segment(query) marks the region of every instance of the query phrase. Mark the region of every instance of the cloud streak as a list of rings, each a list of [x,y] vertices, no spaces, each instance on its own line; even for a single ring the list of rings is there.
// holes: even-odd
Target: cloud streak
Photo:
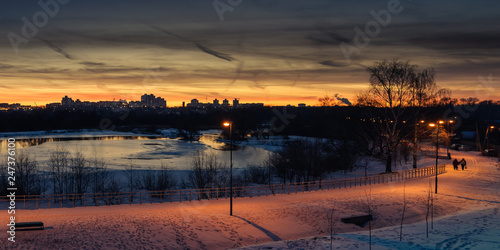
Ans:
[[[169,31],[158,27],[152,26],[150,26],[150,27],[166,34],[177,38],[178,39],[192,43],[199,49],[204,52],[213,56],[227,61],[231,61],[235,60],[234,58],[227,54],[215,51],[195,41],[194,41],[184,38]]]
[[[66,52],[66,51],[47,40],[43,39],[40,40],[43,42],[50,48],[56,52],[62,55],[66,58],[70,60],[74,60],[75,59]]]

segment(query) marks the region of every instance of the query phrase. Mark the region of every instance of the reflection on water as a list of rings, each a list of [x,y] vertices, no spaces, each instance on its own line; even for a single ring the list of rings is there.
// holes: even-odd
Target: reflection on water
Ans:
[[[16,139],[16,148],[21,149],[40,145],[44,143],[55,142],[73,141],[77,141],[81,140],[82,141],[89,140],[93,141],[110,140],[136,140],[159,139],[162,137],[158,136],[80,136],[78,137],[55,137],[51,138],[47,137],[40,137],[30,138]],[[2,152],[7,149],[8,142],[6,138],[5,140],[1,140],[0,147],[1,145],[0,152]]]
[[[199,141],[215,149],[220,150],[225,149],[226,145],[224,142],[217,141],[215,140],[220,138],[220,135],[218,134],[205,134],[200,137]]]

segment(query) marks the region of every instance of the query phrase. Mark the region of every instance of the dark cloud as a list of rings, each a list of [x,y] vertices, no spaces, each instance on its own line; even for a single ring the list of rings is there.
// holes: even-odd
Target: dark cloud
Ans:
[[[50,48],[56,52],[62,55],[66,58],[71,60],[75,59],[73,57],[69,55],[66,51],[47,40],[43,39],[40,40],[43,42]]]
[[[330,60],[328,60],[326,61],[319,62],[319,64],[331,67],[344,67],[345,65],[346,64],[334,62]]]
[[[92,67],[100,66],[104,66],[107,64],[96,62],[92,62],[86,61],[84,62],[80,62],[79,64]]]
[[[234,58],[228,55],[223,53],[217,52],[206,47],[198,43],[195,43],[195,44],[199,49],[208,54],[212,55],[221,59],[223,59],[229,61],[233,61],[234,59]]]
[[[192,43],[198,48],[202,51],[206,53],[216,57],[227,61],[231,61],[235,60],[234,58],[227,54],[215,51],[197,42],[186,39],[167,30],[159,28],[154,26],[149,26],[151,27],[166,34],[177,38],[181,40],[190,42]]]
[[[493,49],[498,51],[500,48],[498,41],[500,41],[500,32],[444,32],[425,34],[421,36],[410,38],[407,40],[411,43],[420,46],[437,50],[489,50]]]
[[[14,87],[1,84],[0,83],[0,88],[10,89],[14,89]]]
[[[9,64],[0,63],[0,70],[3,70],[10,69],[14,68],[14,66]]]
[[[67,72],[69,72],[69,70],[67,69],[63,69],[55,67],[32,68],[24,67],[20,67],[17,72],[25,74],[59,74]]]
[[[322,25],[323,26],[316,28],[319,30],[315,34],[311,34],[305,37],[306,39],[311,41],[319,45],[338,45],[341,43],[348,43],[352,42],[352,38],[350,38],[344,35],[342,35],[337,31],[332,28],[327,28]],[[348,28],[346,27],[342,27],[338,26],[337,29],[339,30]]]

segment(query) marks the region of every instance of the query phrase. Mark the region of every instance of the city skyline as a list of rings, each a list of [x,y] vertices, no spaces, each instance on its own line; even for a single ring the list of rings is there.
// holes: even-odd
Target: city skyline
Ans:
[[[164,98],[150,94],[145,93],[137,100],[122,100],[124,99],[116,100],[117,99],[109,100],[95,100],[91,101],[87,100],[81,100],[78,98],[73,99],[73,97],[69,95],[64,95],[59,102],[54,102],[41,105],[36,104],[35,106],[29,105],[23,105],[20,103],[0,103],[0,109],[18,109],[38,107],[53,108],[97,107],[130,107],[135,108],[142,107],[165,108],[178,108],[182,107],[195,108],[216,108],[239,107],[265,107],[264,103],[240,103],[240,98],[234,98],[231,102],[226,98],[222,100],[215,98],[209,103],[207,99],[205,103],[195,98],[190,100],[190,102],[184,101],[178,106],[168,106],[167,102]],[[298,107],[305,107],[305,103],[298,103]],[[287,104],[287,106],[296,106],[292,104]]]
[[[146,5],[131,1],[84,1],[46,1],[45,3],[57,3],[57,7],[24,1],[2,3],[1,31],[0,48],[2,54],[0,90],[9,94],[2,96],[0,102],[40,105],[57,101],[68,92],[75,93],[76,98],[88,100],[137,99],[144,92],[153,92],[166,97],[172,106],[180,106],[182,102],[193,98],[204,99],[240,97],[251,102],[263,102],[270,105],[283,105],[297,103],[316,104],[321,96],[337,94],[352,101],[357,94],[367,89],[370,83],[366,68],[378,60],[395,58],[407,60],[421,68],[435,67],[437,84],[451,90],[453,97],[462,98],[499,99],[500,92],[495,86],[499,78],[499,50],[495,42],[499,36],[497,9],[499,3],[491,0],[479,5],[467,1],[429,2],[393,1],[384,2],[334,3],[330,1],[319,0],[310,2],[298,1],[275,2],[243,1],[229,11],[222,12],[214,7],[212,1],[191,1],[179,2],[151,1]]]

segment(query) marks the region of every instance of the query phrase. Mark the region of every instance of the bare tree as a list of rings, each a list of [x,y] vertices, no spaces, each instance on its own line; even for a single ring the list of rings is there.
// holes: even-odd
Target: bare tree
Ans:
[[[337,218],[334,213],[335,213],[335,208],[330,208],[332,209],[325,209],[324,213],[325,212],[327,224],[327,229],[329,233],[330,237],[330,249],[333,249],[333,238],[334,230],[337,220]]]
[[[319,106],[334,106],[342,104],[342,102],[341,102],[336,98],[332,96],[324,95],[326,96],[318,98]]]
[[[201,189],[208,188],[212,189],[224,187],[227,187],[229,183],[229,169],[222,164],[219,160],[215,154],[201,152],[200,150],[194,154],[191,171],[190,170],[188,177],[188,181],[189,185],[197,189]],[[201,198],[208,198],[207,194],[203,193]],[[209,191],[209,194],[215,193],[213,191]]]
[[[95,156],[95,157],[89,160],[89,164],[91,176],[92,176],[91,181],[91,189],[93,193],[96,193],[103,192],[105,188],[105,184],[107,183],[109,173],[107,168],[106,163],[103,159],[100,159]]]
[[[161,162],[160,170],[151,170],[145,171],[142,175],[140,179],[141,187],[149,191],[163,191],[171,189],[176,186],[176,181],[166,163],[167,162]]]
[[[177,182],[174,177],[171,170],[168,167],[167,163],[162,161],[161,164],[159,172],[157,176],[157,184],[158,190],[169,190],[174,188],[177,184]]]
[[[8,185],[7,176],[8,178],[7,171],[0,171],[0,196],[8,195],[7,191]],[[4,159],[0,159],[0,162],[1,166],[5,166],[7,165],[5,160]]]
[[[70,178],[72,182],[72,187],[70,192],[80,195],[87,192],[88,186],[90,182],[90,173],[91,173],[88,161],[82,152],[76,151],[70,158],[70,163],[69,170]]]
[[[370,88],[367,93],[358,97],[358,104],[375,107],[374,111],[369,114],[371,120],[375,117],[380,117],[379,122],[372,122],[377,132],[382,135],[381,139],[383,143],[383,154],[386,160],[386,172],[392,172],[392,156],[394,151],[400,142],[405,136],[402,132],[402,128],[404,125],[406,107],[410,105],[412,101],[412,86],[415,74],[416,65],[411,65],[407,62],[402,62],[397,60],[389,61],[385,60],[367,68],[370,75]]]
[[[106,190],[106,186],[109,182],[109,172],[106,165],[105,161],[102,159],[98,159],[96,154],[89,162],[90,172],[91,180],[90,178],[91,183],[90,186],[91,192],[95,194],[94,200],[97,205],[97,197],[98,193],[104,193]]]
[[[111,197],[108,196],[108,199],[105,200],[106,204],[109,200],[109,205],[121,203],[120,202],[121,197],[117,195],[115,195],[122,191],[121,190],[122,187],[120,183],[117,179],[116,176],[112,176],[114,177],[109,178],[109,182],[106,184],[106,188],[105,192],[111,194]],[[133,202],[133,197],[135,196],[131,193],[129,197],[130,197],[130,202]]]
[[[243,176],[246,183],[267,184],[269,181],[269,171],[270,169],[266,166],[249,165],[248,167],[243,170]]]
[[[366,178],[368,177],[368,169],[370,169],[368,162],[369,161],[365,158],[364,162],[362,166],[364,170],[365,179]]]
[[[406,182],[404,182],[403,191],[402,211],[401,215],[400,232],[400,241],[402,241],[403,227],[404,220],[405,216],[405,212],[407,207],[406,196]]]
[[[28,152],[22,151],[18,151],[20,152],[17,157],[16,168],[15,174],[17,187],[20,194],[31,195],[41,194],[42,190],[42,182],[43,182],[39,167],[36,160],[31,157]]]
[[[49,159],[47,164],[49,172],[51,177],[51,181],[53,186],[53,194],[64,194],[66,191],[67,193],[68,181],[69,152],[64,148],[58,148],[50,153]]]
[[[129,163],[126,168],[123,172],[126,178],[127,191],[130,193],[130,196],[132,200],[134,196],[134,192],[136,191],[139,181],[137,173],[137,166],[130,159]]]
[[[359,203],[358,208],[359,211],[365,213],[373,218],[375,214],[375,207],[372,198],[371,189],[371,187],[367,193],[365,189],[365,200]],[[369,247],[371,250],[372,242],[372,220],[368,220],[369,238]]]
[[[426,195],[424,201],[425,206],[426,210],[426,214],[425,218],[426,222],[426,233],[427,239],[429,236],[429,216],[430,216],[433,204],[433,195],[432,184],[429,180],[429,183],[426,190]]]
[[[417,169],[417,155],[419,147],[418,146],[419,140],[418,125],[420,120],[421,112],[421,108],[426,106],[430,104],[435,100],[441,96],[443,96],[448,93],[446,89],[438,89],[435,80],[435,72],[433,68],[428,68],[419,72],[415,72],[411,86],[412,103],[413,109],[412,111],[414,123],[414,132],[413,136],[414,141],[413,154],[413,167]]]

